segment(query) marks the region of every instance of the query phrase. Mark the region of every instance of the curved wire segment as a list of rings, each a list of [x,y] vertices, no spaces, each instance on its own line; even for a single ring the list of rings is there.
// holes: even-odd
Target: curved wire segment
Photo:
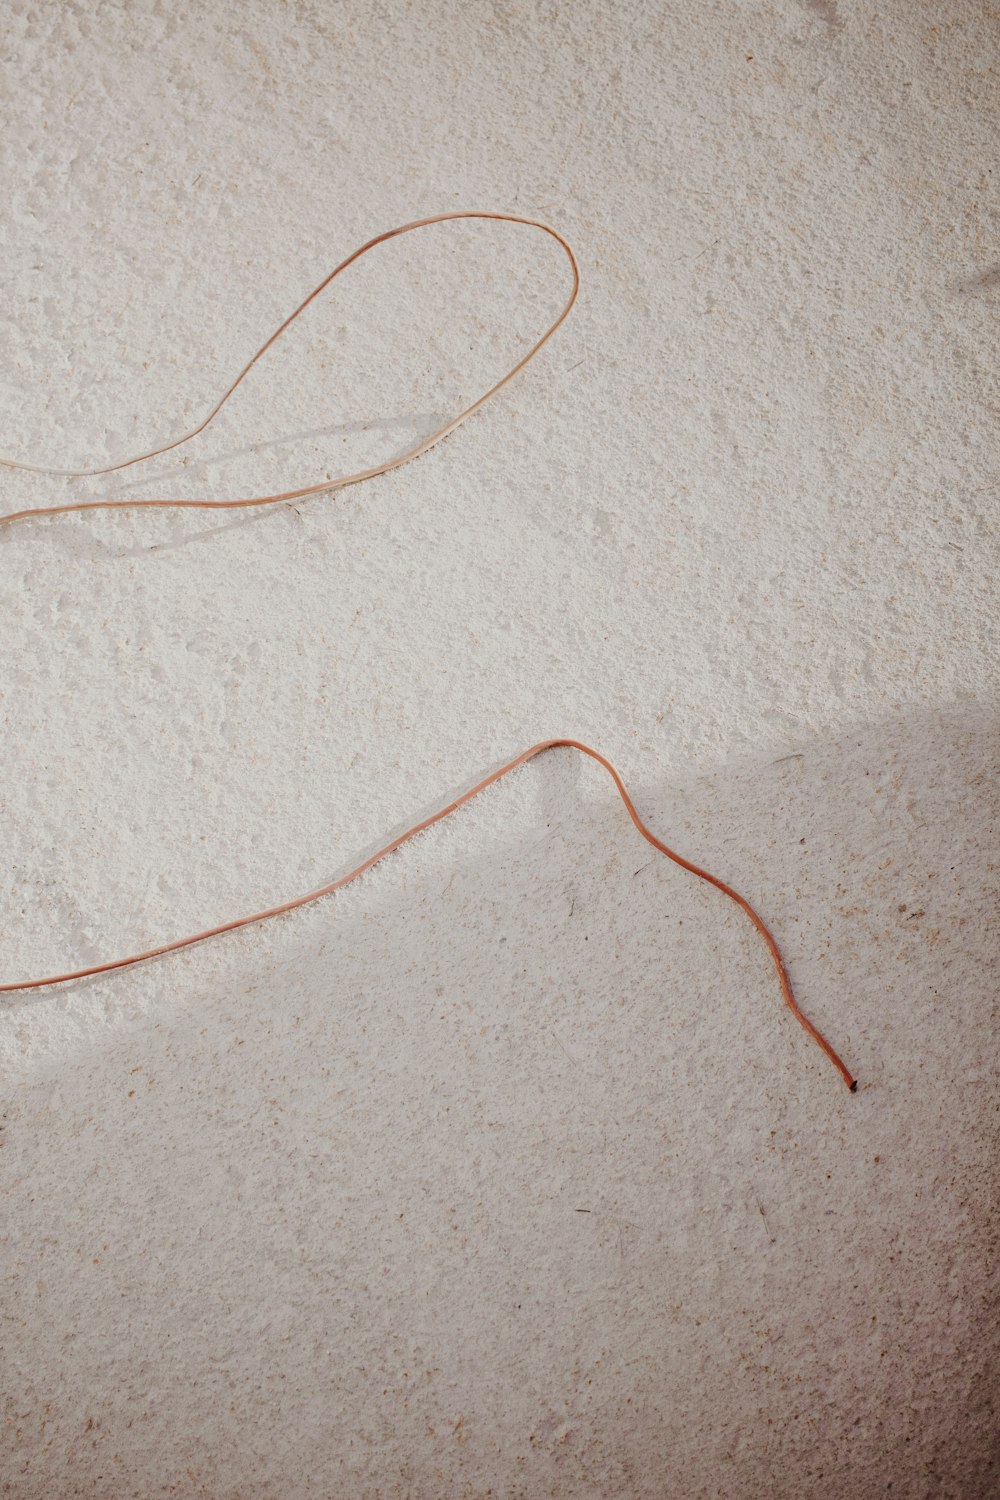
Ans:
[[[36,516],[91,509],[157,507],[215,509],[276,504],[339,489],[384,474],[414,460],[451,433],[518,374],[541,349],[567,317],[578,295],[580,280],[578,264],[570,246],[558,232],[542,222],[507,213],[458,211],[424,218],[389,230],[365,243],[331,271],[254,354],[198,426],[171,441],[103,467],[76,470],[40,466],[0,457],[0,466],[43,475],[75,478],[94,477],[115,472],[176,449],[204,432],[253,367],[332,281],[368,252],[391,239],[431,225],[458,220],[489,220],[522,225],[548,234],[565,252],[571,268],[571,291],[559,315],[522,358],[491,387],[446,424],[406,452],[383,463],[352,474],[282,492],[227,500],[151,498],[98,499],[32,508],[1,516],[0,523]]]
[[[416,458],[454,430],[522,370],[564,321],[577,297],[580,281],[577,261],[566,239],[544,223],[512,214],[489,212],[453,212],[421,219],[386,232],[367,242],[335,268],[254,354],[199,425],[182,436],[147,451],[100,468],[74,470],[50,468],[0,458],[0,465],[35,473],[71,477],[89,477],[110,473],[168,452],[203,433],[252,368],[304,310],[338,276],[365,253],[392,238],[429,225],[463,219],[490,220],[520,224],[549,234],[566,252],[572,272],[571,293],[557,318],[515,366],[462,412],[408,452],[386,462],[354,474],[280,493],[230,500],[137,499],[91,500],[25,510],[0,517],[0,524],[35,516],[101,508],[171,507],[212,509],[266,505],[332,491],[383,474]],[[396,837],[349,872],[314,891],[269,908],[122,958],[42,978],[0,984],[0,993],[42,988],[117,970],[179,950],[218,935],[283,914],[342,889],[415,836],[451,814],[500,779],[543,752],[557,748],[571,748],[596,761],[610,775],[636,829],[654,849],[684,869],[717,888],[745,912],[765,942],[777,972],[783,997],[796,1019],[826,1055],[852,1092],[858,1085],[843,1060],[797,1005],[786,969],[774,937],[749,902],[725,882],[681,856],[656,837],[641,820],[618,771],[603,754],[575,739],[549,739],[531,746],[446,805]]]
[[[686,870],[717,888],[744,911],[764,940],[776,968],[784,998],[795,1017],[832,1062],[852,1092],[857,1082],[832,1046],[803,1013],[794,998],[788,975],[774,936],[747,900],[723,881],[675,852],[656,836],[641,819],[618,771],[604,755],[583,743],[572,739],[547,739],[532,746],[479,781],[470,789],[394,838],[346,874],[313,891],[280,904],[126,957],[52,976],[18,983],[0,984],[0,992],[41,988],[120,969],[184,948],[230,931],[284,914],[340,890],[422,832],[447,817],[496,782],[543,752],[558,748],[571,748],[596,761],[610,775],[636,829],[655,850]]]

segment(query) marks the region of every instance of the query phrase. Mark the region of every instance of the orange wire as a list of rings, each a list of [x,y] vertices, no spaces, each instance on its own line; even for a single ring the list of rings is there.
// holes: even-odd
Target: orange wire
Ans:
[[[653,848],[686,870],[711,884],[735,902],[749,917],[767,945],[778,974],[783,996],[792,1012],[833,1063],[852,1092],[857,1084],[840,1057],[797,1005],[779,948],[769,929],[747,900],[722,880],[679,855],[653,834],[640,818],[620,774],[609,759],[591,747],[572,739],[550,739],[531,746],[443,807],[403,832],[346,874],[312,892],[258,912],[127,957],[44,978],[0,985],[0,992],[39,988],[120,969],[194,944],[223,933],[286,913],[343,888],[417,835],[447,817],[503,777],[545,751],[557,748],[572,748],[595,760],[611,777],[635,827]]]
[[[593,759],[609,773],[636,829],[653,848],[684,869],[717,888],[745,912],[765,942],[776,969],[784,999],[798,1021],[828,1057],[852,1092],[858,1085],[843,1060],[797,1005],[782,957],[772,933],[747,900],[725,882],[676,853],[653,834],[641,820],[618,771],[606,757],[578,740],[559,738],[538,742],[481,780],[470,789],[390,841],[348,873],[314,891],[272,907],[123,958],[43,978],[0,984],[0,993],[40,988],[121,969],[184,948],[218,935],[286,913],[335,892],[355,880],[396,849],[452,813],[500,779],[543,752],[556,748],[572,748]],[[98,470],[53,470],[0,458],[0,464],[33,472],[79,477],[108,473],[169,451],[203,432],[260,357],[329,283],[364,253],[391,238],[426,225],[457,219],[488,219],[518,223],[545,231],[562,246],[572,264],[572,291],[560,315],[517,365],[451,422],[409,452],[382,465],[339,479],[278,494],[229,501],[153,500],[84,501],[66,505],[31,509],[0,517],[0,523],[39,515],[86,509],[143,506],[181,506],[211,508],[268,504],[336,489],[389,471],[417,456],[452,431],[521,370],[562,323],[575,301],[579,286],[579,270],[571,248],[558,233],[542,223],[512,215],[493,213],[450,213],[412,222],[369,241],[330,273],[255,354],[197,428],[174,441]]]
[[[558,232],[541,222],[511,214],[461,211],[417,220],[386,232],[365,243],[331,271],[253,355],[206,417],[194,428],[174,440],[103,467],[73,470],[32,465],[0,456],[0,466],[46,475],[77,478],[108,474],[158,456],[184,444],[204,432],[253,367],[310,304],[339,275],[369,251],[390,239],[434,224],[457,220],[491,220],[518,224],[545,232],[562,247],[570,263],[572,280],[570,294],[559,315],[523,357],[501,379],[445,425],[402,455],[354,474],[282,492],[230,500],[134,499],[77,501],[68,504],[33,508],[1,516],[0,523],[41,515],[102,508],[166,507],[211,509],[267,505],[332,491],[384,474],[422,455],[472,415],[528,364],[567,317],[577,297],[580,283],[579,269],[572,249]]]

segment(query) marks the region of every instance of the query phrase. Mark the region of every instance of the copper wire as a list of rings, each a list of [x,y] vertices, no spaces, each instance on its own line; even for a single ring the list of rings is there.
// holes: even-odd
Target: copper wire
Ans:
[[[121,958],[42,978],[0,984],[0,993],[42,988],[117,970],[182,949],[230,931],[281,915],[340,890],[420,833],[444,819],[499,780],[545,751],[569,747],[594,760],[610,775],[636,829],[654,849],[684,869],[718,889],[744,911],[764,941],[774,963],[784,1000],[801,1025],[827,1056],[852,1092],[858,1085],[840,1056],[797,1005],[781,953],[771,931],[746,899],[725,882],[675,852],[652,833],[639,816],[620,774],[605,756],[578,740],[559,738],[536,743],[488,775],[445,806],[403,832],[347,873],[318,889],[275,906]],[[446,425],[400,457],[352,475],[281,493],[226,501],[153,499],[92,500],[26,510],[0,517],[0,523],[75,510],[148,506],[217,508],[270,504],[333,490],[388,472],[419,456],[452,431],[512,379],[544,345],[568,315],[579,290],[579,270],[571,247],[557,232],[541,222],[510,214],[457,212],[422,219],[387,232],[367,242],[333,270],[262,345],[198,426],[177,439],[104,467],[81,470],[54,469],[0,458],[0,464],[36,473],[74,477],[98,476],[155,457],[187,442],[205,430],[254,365],[310,303],[341,273],[368,251],[394,237],[433,224],[459,219],[486,219],[516,223],[543,231],[557,241],[568,257],[572,272],[572,290],[558,317],[519,362],[493,386]]]
[[[559,244],[569,260],[571,271],[571,291],[559,315],[521,359],[502,378],[446,424],[406,452],[383,463],[352,474],[286,491],[228,500],[153,498],[99,499],[28,509],[0,517],[0,524],[42,515],[103,508],[165,507],[211,509],[256,506],[286,502],[339,489],[386,473],[424,454],[467,419],[518,374],[540,350],[567,317],[577,297],[580,283],[579,270],[572,249],[559,233],[543,223],[511,214],[480,212],[452,212],[415,221],[385,232],[364,244],[329,273],[254,354],[201,422],[183,435],[141,453],[101,467],[81,469],[51,468],[0,457],[0,466],[50,476],[77,478],[105,475],[158,456],[184,444],[204,432],[255,365],[315,299],[341,274],[370,250],[394,238],[431,225],[456,220],[492,220],[512,223],[543,231]]]

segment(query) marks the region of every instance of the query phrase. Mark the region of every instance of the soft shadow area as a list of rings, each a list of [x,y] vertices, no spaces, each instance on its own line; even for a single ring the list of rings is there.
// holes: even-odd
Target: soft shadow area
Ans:
[[[447,419],[442,414],[431,412],[381,419],[376,419],[305,429],[270,439],[228,448],[214,454],[210,452],[196,463],[186,462],[185,479],[201,478],[210,472],[214,474],[241,458],[292,449],[319,439],[366,437],[370,442],[379,437],[392,437],[389,458],[400,456],[443,425]],[[167,483],[175,476],[176,462],[174,467],[163,467],[140,478],[126,478],[123,488],[140,498],[144,488]]]
[[[163,499],[236,501],[241,497],[277,492],[334,479],[402,457],[443,425],[447,417],[432,411],[304,429],[259,442],[225,445],[226,417],[191,448],[202,456],[194,463],[184,447],[155,460],[97,478],[74,480],[0,469],[4,515],[24,509],[106,499],[116,501]],[[119,549],[84,532],[46,525],[46,545],[73,557],[83,557],[89,549],[119,559],[146,557],[152,552],[165,552],[258,523],[279,506],[275,504],[223,512],[193,509],[148,508],[124,513],[143,516],[143,542],[137,546]],[[25,536],[45,518],[22,520],[0,528],[0,542]],[[328,492],[285,504],[291,507],[331,498]],[[80,512],[83,517],[104,512]]]
[[[1000,287],[1000,262],[989,267],[983,272],[968,277],[956,279],[952,284],[953,290],[967,294],[980,294],[989,292]]]
[[[984,708],[966,705],[679,786],[634,788],[640,812],[675,847],[735,884],[775,927],[803,1005],[860,1076],[852,1097],[782,1005],[767,954],[743,915],[716,892],[661,859],[636,835],[602,773],[565,750],[543,757],[329,903],[104,984],[141,992],[148,1016],[26,1084],[6,1113],[5,1480],[24,1498],[78,1492],[296,1497],[316,1494],[835,1497],[886,1493],[986,1497],[996,1491],[991,1413],[999,1350],[989,1271],[996,1257],[996,722]]]

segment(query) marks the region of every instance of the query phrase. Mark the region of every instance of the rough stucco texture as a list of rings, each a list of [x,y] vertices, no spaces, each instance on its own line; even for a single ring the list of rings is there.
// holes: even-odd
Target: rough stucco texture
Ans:
[[[570,320],[516,384],[419,463],[341,495],[250,513],[131,511],[82,514],[0,528],[0,979],[91,963],[287,898],[343,871],[382,838],[538,738],[573,734],[614,758],[653,829],[743,891],[775,927],[802,1003],[861,1078],[852,1097],[782,1005],[766,951],[739,910],[642,844],[598,768],[562,751],[538,760],[337,897],[279,921],[104,980],[4,998],[1,1485],[20,1500],[60,1497],[479,1497],[984,1498],[997,1495],[997,615],[998,11],[988,4],[682,0],[663,4],[7,3],[3,22],[2,452],[57,465],[106,462],[190,427],[263,339],[334,263],[379,230],[449,208],[503,208],[552,221],[579,252],[584,288]],[[197,444],[103,481],[2,474],[0,511],[89,494],[238,497],[346,471],[409,447],[516,360],[566,296],[566,261],[541,235],[482,223],[430,229],[382,248],[315,305]]]

